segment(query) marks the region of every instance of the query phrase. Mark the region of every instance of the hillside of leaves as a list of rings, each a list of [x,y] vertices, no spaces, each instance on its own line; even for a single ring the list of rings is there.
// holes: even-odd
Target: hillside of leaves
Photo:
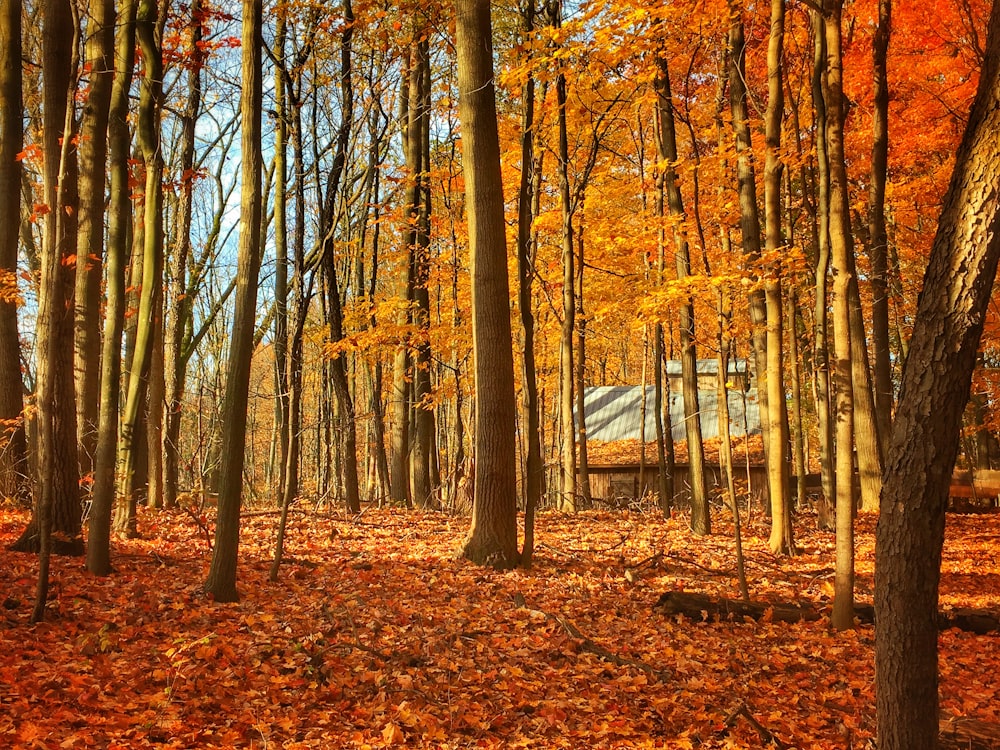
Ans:
[[[721,515],[714,518],[716,536],[693,539],[682,516],[664,521],[654,513],[590,511],[574,516],[545,513],[539,519],[540,548],[531,571],[492,572],[452,559],[467,526],[468,519],[442,514],[369,509],[355,519],[302,509],[291,520],[290,553],[277,583],[267,582],[275,515],[261,514],[247,518],[241,548],[241,602],[224,606],[208,600],[200,590],[209,562],[209,541],[198,517],[179,512],[143,516],[146,539],[117,543],[116,574],[103,580],[84,573],[81,560],[55,560],[54,586],[45,623],[28,626],[36,567],[35,557],[5,551],[27,520],[18,510],[0,514],[0,746],[30,748],[250,747],[259,748],[614,748],[763,747],[762,730],[788,748],[862,748],[874,733],[872,628],[837,634],[823,621],[792,625],[769,622],[697,622],[654,614],[650,608],[664,590],[684,590],[737,597],[730,527]],[[811,602],[828,611],[832,590],[833,536],[808,530],[799,533],[803,555],[782,561],[767,553],[764,519],[753,517],[745,536],[752,595],[758,600]],[[950,516],[943,566],[942,605],[997,608],[1000,595],[1000,515]],[[941,634],[942,707],[950,713],[1000,723],[1000,638],[952,631]],[[858,599],[871,601],[874,518],[860,518],[858,540]]]

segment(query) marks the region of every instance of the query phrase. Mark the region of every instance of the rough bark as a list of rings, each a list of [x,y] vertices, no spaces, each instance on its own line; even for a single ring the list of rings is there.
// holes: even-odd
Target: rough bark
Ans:
[[[502,183],[493,72],[492,36],[489,0],[456,0],[458,76],[471,259],[473,344],[476,395],[475,444],[475,481],[471,530],[459,554],[474,562],[507,569],[518,562],[516,507],[515,403]]]
[[[956,164],[944,202],[918,304],[909,356],[904,366],[900,394],[889,451],[877,531],[875,588],[878,745],[882,750],[932,750],[938,746],[937,601],[948,489],[959,443],[962,415],[970,394],[971,377],[1000,254],[1000,140],[995,136],[1000,130],[1000,3],[994,3],[988,26],[987,51],[977,93],[956,158]]]

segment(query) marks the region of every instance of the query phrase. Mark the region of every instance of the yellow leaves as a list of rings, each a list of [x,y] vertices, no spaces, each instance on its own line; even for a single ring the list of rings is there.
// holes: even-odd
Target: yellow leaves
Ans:
[[[386,746],[394,746],[402,744],[404,740],[404,736],[402,731],[399,726],[394,723],[390,722],[383,729],[381,735]]]

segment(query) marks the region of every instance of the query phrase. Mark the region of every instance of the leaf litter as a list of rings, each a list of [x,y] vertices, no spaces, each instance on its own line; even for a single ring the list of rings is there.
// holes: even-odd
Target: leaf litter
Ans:
[[[28,625],[37,563],[33,556],[7,552],[27,518],[11,508],[0,511],[0,746],[29,748],[602,748],[861,747],[875,734],[873,629],[831,632],[827,619],[793,624],[666,617],[651,611],[660,593],[671,590],[737,597],[731,527],[724,515],[713,517],[714,537],[695,538],[683,518],[633,511],[589,511],[573,516],[545,512],[538,518],[538,545],[533,569],[496,572],[453,559],[469,520],[447,514],[372,508],[358,519],[294,512],[279,582],[267,582],[274,537],[274,515],[245,517],[240,549],[239,604],[214,604],[201,591],[211,554],[202,530],[183,512],[144,513],[139,522],[147,538],[115,541],[114,575],[101,579],[87,574],[80,559],[56,558],[46,622]],[[765,520],[752,520],[744,536],[752,598],[777,603],[808,603],[828,614],[832,596],[833,535],[812,530],[807,516],[798,530],[802,555],[781,559],[767,552]],[[949,516],[941,591],[941,605],[1000,609],[999,515]],[[954,715],[1000,723],[1000,638],[950,631],[940,637],[942,708]],[[872,600],[874,517],[858,518],[856,600]]]

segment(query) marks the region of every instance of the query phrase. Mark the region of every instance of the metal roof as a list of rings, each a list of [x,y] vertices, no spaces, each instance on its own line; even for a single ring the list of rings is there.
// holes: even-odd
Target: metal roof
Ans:
[[[601,386],[584,388],[584,403],[588,440],[609,442],[640,439],[642,386]],[[760,414],[756,388],[752,387],[748,390],[732,389],[728,391],[731,436],[737,437],[748,433],[755,434],[761,432]],[[718,392],[714,385],[708,388],[704,382],[699,390],[699,407],[703,439],[719,437],[719,411]],[[675,392],[665,393],[664,398],[668,396],[673,441],[686,440],[683,395]],[[655,386],[646,386],[645,441],[653,441],[656,435],[655,410]]]

